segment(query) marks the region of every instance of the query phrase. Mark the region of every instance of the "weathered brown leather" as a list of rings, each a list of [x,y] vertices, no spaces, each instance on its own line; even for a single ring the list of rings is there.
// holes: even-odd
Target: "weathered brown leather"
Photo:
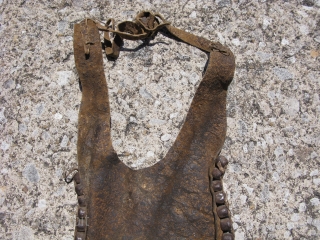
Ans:
[[[139,170],[132,170],[120,161],[112,145],[110,131],[110,109],[107,82],[104,74],[101,44],[99,32],[102,26],[89,18],[74,26],[74,51],[75,61],[82,87],[82,98],[79,116],[78,133],[78,172],[74,178],[79,202],[79,207],[75,239],[101,240],[106,239],[116,240],[147,239],[234,239],[229,210],[225,206],[225,201],[221,181],[226,161],[223,157],[218,157],[226,136],[226,104],[227,88],[233,78],[235,65],[233,54],[229,49],[221,45],[185,32],[166,24],[162,27],[167,29],[173,35],[186,42],[210,53],[209,63],[205,74],[197,90],[182,128],[176,140],[164,158],[152,167]],[[151,29],[149,15],[140,22]],[[108,51],[112,54],[111,38]],[[156,26],[160,23],[152,19]]]

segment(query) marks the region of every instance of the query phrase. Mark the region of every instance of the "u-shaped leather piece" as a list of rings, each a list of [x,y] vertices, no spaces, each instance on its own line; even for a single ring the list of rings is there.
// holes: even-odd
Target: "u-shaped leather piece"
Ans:
[[[212,173],[226,136],[226,105],[227,87],[232,80],[234,72],[234,57],[231,51],[227,48],[228,56],[218,51],[211,51],[206,72],[195,94],[185,121],[173,145],[163,159],[152,167],[139,170],[132,170],[120,161],[112,145],[110,130],[110,108],[107,83],[104,72],[99,31],[94,21],[88,19],[74,26],[74,49],[75,61],[82,87],[82,97],[79,115],[77,149],[80,180],[75,184],[81,193],[79,197],[79,211],[82,215],[79,221],[81,225],[75,234],[81,239],[99,240],[104,239],[118,240],[131,239],[224,239],[223,230],[217,227],[215,197],[219,192],[215,193],[219,180],[213,179]],[[141,34],[141,30],[134,25],[126,25],[123,31],[131,31],[135,34]],[[90,53],[86,55],[84,47],[86,39],[90,39]],[[222,220],[228,234],[228,220]],[[227,215],[224,208],[220,215]],[[205,46],[206,42],[196,43]]]

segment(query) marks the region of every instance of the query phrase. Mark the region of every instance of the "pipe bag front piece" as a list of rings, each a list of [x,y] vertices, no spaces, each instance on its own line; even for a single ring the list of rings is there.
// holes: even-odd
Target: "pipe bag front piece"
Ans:
[[[79,203],[75,233],[75,240],[130,240],[205,239],[234,240],[232,224],[222,184],[222,178],[228,161],[219,155],[226,136],[226,103],[227,89],[233,78],[235,66],[234,56],[228,48],[220,44],[173,27],[158,14],[142,11],[133,22],[121,22],[116,29],[112,18],[104,25],[91,19],[86,19],[74,26],[74,53],[76,66],[80,79],[82,90],[82,97],[79,115],[77,152],[78,160],[78,170],[73,178]],[[185,121],[174,143],[164,158],[152,167],[139,170],[131,169],[121,162],[112,145],[110,130],[110,109],[107,83],[104,72],[101,43],[99,31],[105,31],[104,47],[108,56],[116,59],[119,55],[123,39],[136,40],[154,36],[158,30],[174,38],[201,49],[209,54],[208,65],[204,76],[195,94]],[[114,37],[111,41],[110,32]]]

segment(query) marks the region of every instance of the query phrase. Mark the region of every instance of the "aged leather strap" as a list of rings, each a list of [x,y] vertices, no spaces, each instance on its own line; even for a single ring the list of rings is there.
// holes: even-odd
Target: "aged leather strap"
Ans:
[[[142,11],[133,22],[122,22],[115,28],[112,18],[104,25],[92,19],[86,19],[74,26],[74,53],[76,66],[82,86],[82,100],[79,114],[78,133],[78,171],[73,177],[79,204],[75,234],[75,239],[80,240],[88,239],[93,240],[178,239],[234,239],[232,224],[221,181],[228,160],[219,155],[226,136],[226,103],[227,89],[234,75],[235,61],[232,52],[222,45],[173,27],[158,14]],[[154,35],[158,31],[166,31],[178,39],[203,50],[210,54],[207,70],[197,90],[182,128],[176,140],[164,158],[152,167],[139,170],[132,170],[120,161],[112,145],[110,130],[110,110],[108,89],[103,67],[102,51],[99,30],[105,31],[105,49],[107,56],[118,58],[123,39],[144,39]],[[115,35],[112,41],[110,33]]]

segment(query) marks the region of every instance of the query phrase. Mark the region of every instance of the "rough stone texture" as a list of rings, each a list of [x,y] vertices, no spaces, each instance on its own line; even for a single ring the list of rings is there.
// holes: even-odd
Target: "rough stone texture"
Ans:
[[[236,56],[237,65],[234,82],[230,85],[228,101],[228,134],[223,152],[231,162],[224,178],[237,239],[319,239],[320,233],[319,148],[320,78],[319,57],[320,53],[319,0],[287,1],[204,0],[176,1],[108,1],[58,0],[48,1],[0,0],[0,67],[1,71],[0,84],[0,155],[0,239],[73,239],[76,205],[76,197],[72,183],[68,186],[63,180],[63,172],[76,166],[77,116],[80,100],[80,93],[74,63],[72,43],[73,24],[88,16],[104,21],[113,16],[117,22],[132,19],[139,11],[147,9],[159,12],[175,26],[214,40],[218,40],[232,49]],[[139,47],[143,42],[126,42],[117,62],[105,62],[112,112],[113,140],[119,154],[123,150],[123,161],[135,168],[149,166],[162,159],[176,137],[202,73],[206,60],[206,55],[197,49],[159,35],[143,47]]]

